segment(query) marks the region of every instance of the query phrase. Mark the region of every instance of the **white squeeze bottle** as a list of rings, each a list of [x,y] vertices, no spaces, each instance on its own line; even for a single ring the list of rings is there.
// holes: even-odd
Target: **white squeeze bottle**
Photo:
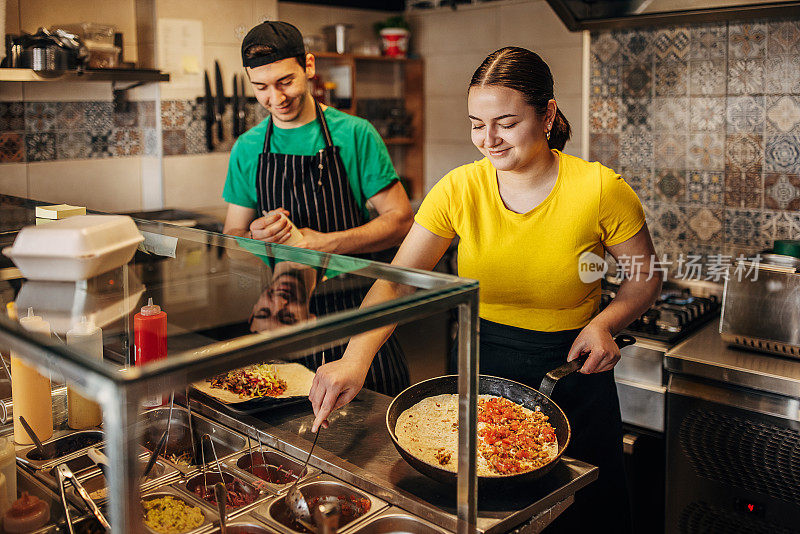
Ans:
[[[103,345],[102,330],[83,316],[80,323],[66,333],[66,341],[67,345],[83,354],[102,360],[103,356]],[[68,427],[77,430],[98,426],[102,423],[102,413],[98,404],[84,397],[70,387],[67,392],[68,400]]]
[[[51,438],[53,434],[53,426],[51,388],[50,377],[41,375],[37,370],[11,351],[12,397],[13,401],[14,431],[14,441],[21,445],[29,445],[33,443],[19,421],[20,416],[24,417],[40,440],[44,441]],[[50,336],[50,324],[39,316],[33,315],[33,308],[28,308],[28,316],[19,319],[20,325],[28,331]]]

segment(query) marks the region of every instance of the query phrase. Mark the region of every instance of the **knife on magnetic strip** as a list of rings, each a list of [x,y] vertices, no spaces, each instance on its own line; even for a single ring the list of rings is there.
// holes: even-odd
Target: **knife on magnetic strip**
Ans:
[[[237,74],[233,74],[233,79],[232,109],[232,134],[235,140],[241,133],[240,127],[239,104],[238,83]]]
[[[207,71],[204,71],[204,82],[205,98],[204,96],[205,112],[204,116],[206,128],[206,138],[207,148],[210,153],[214,148],[213,127],[215,121],[214,100],[211,91],[210,83]]]
[[[218,133],[218,138],[221,142],[224,138],[223,119],[226,107],[223,81],[219,62],[215,59],[215,72],[216,94],[216,103],[217,113],[216,117]]]

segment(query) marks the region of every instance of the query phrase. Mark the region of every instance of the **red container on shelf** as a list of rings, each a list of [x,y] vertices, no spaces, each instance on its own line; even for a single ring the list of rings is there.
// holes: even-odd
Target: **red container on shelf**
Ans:
[[[167,357],[167,314],[157,305],[153,304],[153,299],[149,298],[147,305],[142,307],[139,312],[134,315],[134,365],[138,366]],[[156,407],[163,405],[163,399],[161,395],[153,395],[145,398],[142,404],[146,407]]]

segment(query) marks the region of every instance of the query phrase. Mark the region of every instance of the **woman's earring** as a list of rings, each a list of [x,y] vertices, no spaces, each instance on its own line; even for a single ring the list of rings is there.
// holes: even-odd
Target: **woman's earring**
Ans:
[[[546,139],[549,140],[550,136],[550,131],[549,129],[546,133]]]

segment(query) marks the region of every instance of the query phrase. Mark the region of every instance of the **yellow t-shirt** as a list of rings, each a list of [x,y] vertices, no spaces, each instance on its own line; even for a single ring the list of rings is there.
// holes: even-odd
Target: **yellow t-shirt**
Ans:
[[[520,214],[507,209],[500,196],[495,169],[487,158],[456,168],[439,181],[425,198],[415,218],[416,222],[436,235],[447,238],[459,236],[458,255],[459,276],[479,280],[479,316],[494,322],[537,331],[555,331],[582,328],[597,313],[601,292],[599,277],[585,284],[579,274],[581,254],[591,252],[603,258],[603,245],[612,246],[630,239],[643,227],[645,220],[641,203],[632,189],[618,174],[596,162],[591,163],[554,150],[560,158],[558,176],[554,188],[543,202],[527,213]]]

